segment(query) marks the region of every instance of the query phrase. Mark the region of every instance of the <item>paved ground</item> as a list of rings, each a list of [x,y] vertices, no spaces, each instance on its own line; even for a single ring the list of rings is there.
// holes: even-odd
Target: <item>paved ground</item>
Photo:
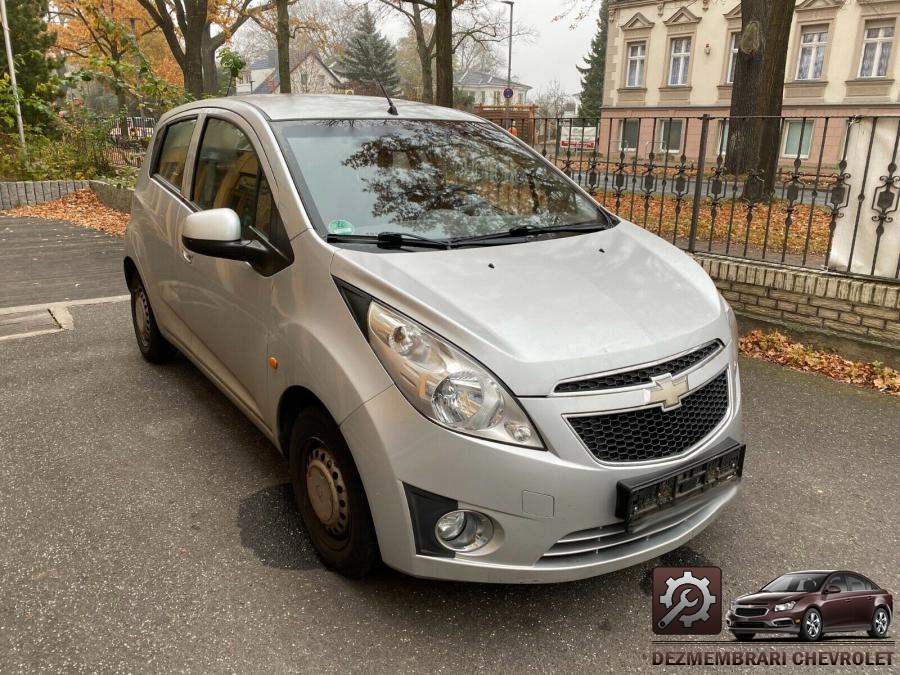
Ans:
[[[6,217],[0,216],[0,308],[50,302],[119,295],[126,292],[122,272],[122,239],[102,232],[65,222],[34,218]]]
[[[126,303],[73,308],[75,330],[0,344],[0,672],[66,671],[119,672],[347,672],[461,671],[626,672],[653,670],[644,658],[651,651],[649,573],[654,564],[713,564],[723,568],[726,600],[753,589],[788,569],[835,566],[858,570],[900,592],[898,561],[900,400],[752,360],[742,362],[749,450],[744,492],[708,530],[687,546],[657,561],[589,581],[542,587],[479,586],[416,580],[386,571],[370,581],[349,582],[321,568],[292,510],[285,465],[252,425],[185,360],[157,368],[142,362],[133,344]]]

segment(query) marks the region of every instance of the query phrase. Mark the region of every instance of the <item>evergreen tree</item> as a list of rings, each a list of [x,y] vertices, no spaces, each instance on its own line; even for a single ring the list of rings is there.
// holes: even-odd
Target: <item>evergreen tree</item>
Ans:
[[[57,86],[53,82],[55,69],[59,67],[61,61],[55,57],[49,56],[48,52],[55,42],[55,35],[48,32],[45,18],[48,12],[48,0],[7,0],[7,11],[15,65],[17,84],[23,95],[23,113],[26,123],[39,123],[45,121],[46,111],[42,106],[30,104],[37,100],[49,103],[55,97]],[[8,72],[8,67],[5,49],[0,48],[0,78]]]
[[[602,106],[604,83],[608,28],[608,5],[607,0],[601,0],[597,33],[592,40],[588,56],[584,59],[585,65],[576,67],[582,75],[581,83],[582,87],[581,96],[581,116],[588,118],[599,117]]]
[[[362,12],[346,45],[345,50],[335,67],[336,74],[351,83],[360,83],[365,85],[362,89],[369,93],[380,94],[380,89],[376,86],[372,89],[372,81],[380,83],[390,95],[396,95],[399,91],[400,78],[397,71],[394,48],[387,38],[378,31],[375,20],[368,6],[364,6]]]

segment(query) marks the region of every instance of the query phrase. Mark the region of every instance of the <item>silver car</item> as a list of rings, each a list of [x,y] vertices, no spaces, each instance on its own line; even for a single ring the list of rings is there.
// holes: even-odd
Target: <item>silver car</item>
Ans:
[[[364,576],[379,561],[413,576],[485,582],[553,582],[589,577],[639,563],[682,545],[709,524],[738,490],[744,460],[734,317],[703,269],[675,247],[606,211],[558,168],[497,126],[464,112],[416,103],[365,97],[271,95],[200,101],[176,108],[161,119],[138,179],[126,241],[125,269],[139,350],[149,362],[161,362],[179,350],[215,383],[286,456],[301,518],[321,559],[330,567],[350,576]]]

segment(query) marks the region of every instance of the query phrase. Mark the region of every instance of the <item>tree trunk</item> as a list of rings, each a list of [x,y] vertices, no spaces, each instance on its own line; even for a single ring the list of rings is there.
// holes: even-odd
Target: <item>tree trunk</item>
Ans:
[[[288,4],[287,0],[276,0],[276,13],[277,17],[276,30],[277,57],[280,88],[280,93],[287,94],[291,93],[289,43],[289,25]]]
[[[435,102],[439,105],[447,107],[453,107],[453,61],[452,22],[453,0],[435,0],[435,25],[436,81]]]
[[[214,96],[219,94],[219,83],[217,63],[215,58],[216,52],[216,48],[213,43],[213,38],[211,34],[211,23],[206,23],[203,33],[202,38],[203,79],[204,93],[209,94]]]
[[[418,4],[414,4],[412,8],[413,14],[413,27],[416,39],[417,53],[420,61],[420,65],[422,81],[422,101],[426,103],[434,103],[434,92],[432,62],[433,58],[433,42],[429,41],[426,37],[421,17],[421,10]]]
[[[789,37],[796,0],[741,0],[742,28],[732,92],[726,162],[727,169],[736,174],[755,172],[761,179],[765,195],[772,193],[778,161],[784,79]]]

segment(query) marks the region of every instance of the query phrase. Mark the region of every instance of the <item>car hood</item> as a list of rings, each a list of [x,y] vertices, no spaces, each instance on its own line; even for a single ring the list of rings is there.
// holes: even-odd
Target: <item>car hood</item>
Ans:
[[[718,292],[707,274],[691,258],[658,237],[630,223],[620,222],[616,227],[590,234],[539,240],[521,244],[414,252],[378,252],[339,248],[332,261],[332,274],[403,312],[471,354],[503,380],[519,396],[546,396],[559,380],[646,363],[688,350],[719,337],[726,344],[731,338]]]
[[[798,599],[809,594],[806,592],[799,592],[794,592],[772,593],[758,593],[741,596],[734,601],[742,604],[765,603],[775,604],[787,602]]]

